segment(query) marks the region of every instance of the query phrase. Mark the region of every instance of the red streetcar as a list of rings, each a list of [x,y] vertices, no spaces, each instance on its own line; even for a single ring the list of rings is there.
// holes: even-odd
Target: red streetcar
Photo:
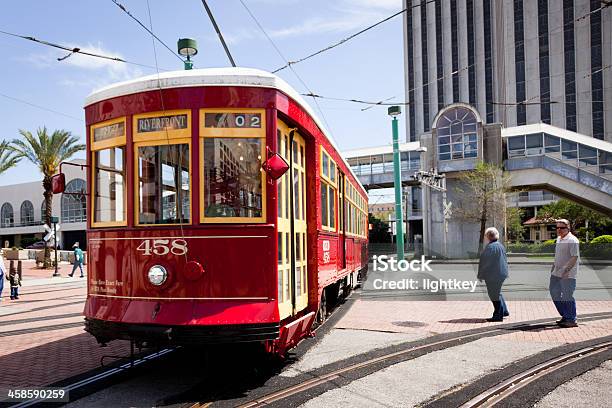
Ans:
[[[261,342],[269,352],[282,354],[310,333],[313,322],[326,317],[326,300],[355,287],[358,273],[367,267],[367,195],[307,104],[287,83],[270,73],[252,69],[226,68],[170,72],[113,85],[91,94],[85,104],[90,192],[88,196],[88,294],[85,308],[86,328],[101,344],[114,339],[128,339],[138,343],[187,344]]]

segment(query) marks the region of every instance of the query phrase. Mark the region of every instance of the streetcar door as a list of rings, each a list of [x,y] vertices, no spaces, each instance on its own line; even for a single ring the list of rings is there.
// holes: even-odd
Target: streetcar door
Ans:
[[[308,303],[306,235],[307,231],[306,214],[306,170],[305,145],[304,139],[296,131],[292,131],[282,122],[278,120],[277,129],[277,141],[278,151],[291,167],[278,181],[277,187],[278,199],[278,297],[280,319],[282,319],[294,314],[306,308]]]
[[[345,203],[345,175],[339,171],[339,199],[338,197],[339,203],[338,209],[339,213],[339,223],[340,241],[338,247],[338,255],[340,262],[339,268],[342,270],[346,268],[346,258],[345,254],[346,250],[345,244],[346,240],[345,213],[346,204]]]

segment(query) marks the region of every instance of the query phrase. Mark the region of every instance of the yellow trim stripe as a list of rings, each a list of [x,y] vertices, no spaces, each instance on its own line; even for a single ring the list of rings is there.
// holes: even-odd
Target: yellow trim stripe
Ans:
[[[88,294],[88,296],[97,297],[117,298],[124,299],[147,300],[257,300],[272,301],[276,300],[266,297],[147,297],[125,296],[114,295],[96,294]]]
[[[131,240],[154,239],[212,239],[235,238],[268,238],[268,236],[253,235],[251,236],[161,236],[149,237],[151,236],[143,237],[124,237],[102,238],[90,238],[89,241],[96,241],[119,240]]]

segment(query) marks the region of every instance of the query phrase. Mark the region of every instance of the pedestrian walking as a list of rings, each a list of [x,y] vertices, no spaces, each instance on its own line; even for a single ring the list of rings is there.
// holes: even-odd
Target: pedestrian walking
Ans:
[[[6,270],[4,264],[4,259],[0,249],[0,301],[2,301],[2,293],[4,286],[4,281],[6,274]]]
[[[499,237],[499,233],[496,228],[492,227],[486,230],[485,233],[488,243],[481,254],[479,264],[477,278],[485,281],[489,298],[493,304],[494,309],[493,316],[486,320],[492,322],[499,322],[503,321],[503,317],[509,316],[509,312],[501,291],[504,282],[508,275],[508,265],[506,252],[504,246],[498,242]]]
[[[79,242],[75,242],[73,245],[74,255],[74,262],[72,272],[67,276],[71,277],[73,276],[75,271],[76,271],[77,267],[80,269],[80,277],[83,278],[84,276],[83,267],[82,269],[84,255],[82,250],[79,247]]]
[[[556,322],[559,326],[567,328],[577,326],[576,304],[573,294],[576,288],[576,280],[578,271],[579,259],[579,240],[570,232],[570,222],[566,219],[558,219],[556,223],[557,238],[555,248],[555,255],[554,262],[551,269],[551,274],[549,288],[550,294],[556,308],[562,318]]]
[[[19,295],[18,290],[21,285],[21,277],[17,271],[13,268],[10,268],[10,271],[7,277],[6,277],[10,284],[10,299],[12,300],[19,299]]]

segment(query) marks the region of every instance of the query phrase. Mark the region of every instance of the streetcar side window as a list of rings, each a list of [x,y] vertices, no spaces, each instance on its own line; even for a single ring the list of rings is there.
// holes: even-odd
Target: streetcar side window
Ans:
[[[322,226],[324,230],[335,231],[336,229],[336,192],[337,186],[336,179],[336,165],[327,152],[322,146],[321,148],[321,208]]]
[[[262,140],[258,138],[206,138],[204,142],[204,211],[205,217],[230,218],[234,217],[247,218],[261,218],[263,214],[263,193],[261,168],[262,162]]]
[[[94,223],[114,223],[126,221],[125,190],[125,147],[114,147],[112,148],[99,150],[94,152],[94,210]]]
[[[100,227],[127,226],[126,204],[127,200],[126,179],[126,117],[121,117],[92,125],[90,131],[90,140],[92,171],[91,177],[92,183],[92,210],[91,225],[96,228]]]
[[[264,110],[254,109],[200,109],[200,126],[199,130],[200,152],[200,223],[261,223],[266,221],[266,175],[261,166],[266,159],[266,115]],[[277,185],[278,191],[289,190],[290,186],[287,178],[282,178]],[[276,132],[277,148],[281,154],[281,132]],[[279,200],[278,211],[287,205]],[[288,158],[289,148],[285,140],[286,156]],[[284,199],[288,200],[289,194]]]
[[[190,219],[190,167],[189,144],[175,144],[144,146],[137,146],[138,167],[137,172],[138,180],[137,184],[138,192],[138,224],[166,224],[189,223]]]

